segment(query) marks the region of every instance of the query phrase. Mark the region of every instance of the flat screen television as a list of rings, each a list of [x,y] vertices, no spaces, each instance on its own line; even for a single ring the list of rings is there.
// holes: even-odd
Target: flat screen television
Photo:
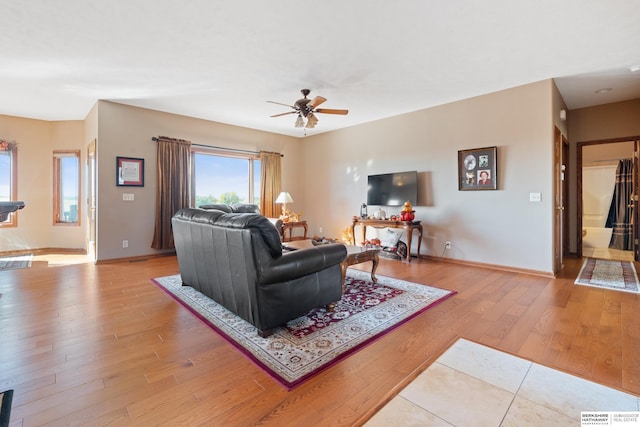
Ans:
[[[368,176],[367,205],[389,206],[402,206],[406,201],[410,201],[413,205],[417,205],[417,171],[409,171],[405,172],[371,175]]]

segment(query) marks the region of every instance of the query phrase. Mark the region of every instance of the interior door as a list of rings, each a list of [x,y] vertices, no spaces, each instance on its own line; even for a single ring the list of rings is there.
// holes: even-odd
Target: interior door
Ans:
[[[562,269],[563,263],[563,228],[564,206],[563,187],[562,183],[564,174],[562,154],[562,135],[560,130],[556,127],[554,130],[554,202],[555,206],[554,215],[554,239],[553,243],[554,263],[554,273],[558,273]]]
[[[569,181],[570,177],[568,173],[569,153],[569,143],[566,137],[562,134],[562,145],[561,170],[562,174],[561,178],[562,182],[562,197],[564,209],[562,211],[562,254],[563,258],[569,256],[570,252],[569,241],[569,209],[566,208],[567,200],[569,193]]]

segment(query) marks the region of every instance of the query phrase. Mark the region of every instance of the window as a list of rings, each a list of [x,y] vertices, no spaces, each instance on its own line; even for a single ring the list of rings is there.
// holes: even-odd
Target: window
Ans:
[[[195,207],[205,204],[220,203],[232,204],[237,203],[252,203],[259,204],[260,192],[260,160],[254,156],[227,155],[205,150],[193,150],[192,155],[192,202]]]
[[[54,213],[54,224],[66,224],[79,225],[79,205],[80,183],[80,155],[79,151],[54,151],[53,155],[54,161]]]
[[[17,152],[15,144],[10,145],[8,144],[0,147],[0,201],[17,201]],[[0,222],[0,227],[17,227],[17,211],[10,214],[7,220],[3,222]]]

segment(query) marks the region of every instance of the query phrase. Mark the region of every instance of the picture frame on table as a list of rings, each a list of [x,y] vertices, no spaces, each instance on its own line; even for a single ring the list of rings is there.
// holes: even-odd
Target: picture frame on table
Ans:
[[[133,186],[144,187],[144,159],[140,158],[122,157],[118,156],[116,159],[116,186]]]
[[[498,178],[497,171],[497,146],[487,147],[474,149],[458,150],[458,177],[459,191],[480,190],[496,190]]]

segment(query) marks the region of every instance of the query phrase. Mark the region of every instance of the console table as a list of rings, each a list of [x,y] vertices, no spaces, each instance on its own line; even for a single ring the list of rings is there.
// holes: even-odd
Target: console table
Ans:
[[[413,231],[418,230],[418,249],[417,256],[420,257],[420,250],[423,233],[423,228],[420,221],[402,221],[384,220],[361,218],[355,217],[351,225],[351,234],[353,237],[353,243],[355,246],[355,234],[354,230],[356,225],[360,225],[362,229],[362,241],[366,240],[366,227],[369,226],[376,228],[384,228],[388,227],[393,228],[400,228],[404,229],[407,237],[407,262],[411,262],[411,247]]]
[[[296,222],[292,221],[287,222],[283,222],[282,227],[282,232],[283,242],[286,242],[294,240],[302,240],[307,239],[308,226],[306,221],[298,221]],[[304,228],[304,233],[302,237],[292,237],[292,232],[293,228]],[[289,235],[287,239],[286,233],[289,229]]]

